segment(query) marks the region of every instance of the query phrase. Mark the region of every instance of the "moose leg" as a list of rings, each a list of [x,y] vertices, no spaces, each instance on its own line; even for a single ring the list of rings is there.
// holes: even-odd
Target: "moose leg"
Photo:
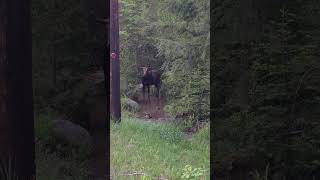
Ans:
[[[148,100],[150,104],[150,86],[146,87],[148,88]]]
[[[159,100],[160,98],[160,86],[158,84],[157,89],[157,94]]]
[[[160,89],[159,85],[156,85],[157,92],[156,96],[157,94],[157,100],[159,106],[160,94]]]
[[[159,92],[160,94],[159,89],[159,85],[155,85],[156,89],[157,89],[156,92],[156,96],[159,100]]]
[[[142,88],[143,96],[143,101],[145,101],[145,86],[144,84]]]

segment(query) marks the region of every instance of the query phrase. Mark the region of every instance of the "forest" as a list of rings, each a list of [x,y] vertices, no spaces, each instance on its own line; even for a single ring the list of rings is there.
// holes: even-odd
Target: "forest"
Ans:
[[[212,156],[214,172],[218,179],[256,179],[263,180],[272,179],[277,180],[288,179],[292,180],[313,179],[320,179],[320,166],[319,161],[320,153],[319,142],[320,92],[319,79],[320,71],[319,50],[320,30],[319,25],[320,9],[320,2],[311,0],[304,1],[298,0],[255,0],[215,0],[211,6],[211,28],[212,32],[211,41],[211,101],[212,109],[211,130]]]
[[[199,0],[118,0],[119,19],[119,40],[109,42],[110,23],[109,18],[110,9],[108,1],[42,0],[25,1],[0,0],[0,9],[0,179],[15,179],[19,178],[52,180],[93,179],[187,179],[248,180],[289,180],[320,179],[320,88],[319,84],[320,70],[320,20],[320,1],[314,0]],[[109,55],[110,43],[119,42],[120,78],[114,73]],[[119,79],[121,121],[117,121],[117,109],[112,104],[116,100],[112,86]],[[14,155],[3,158],[11,149]]]
[[[153,0],[149,1],[143,0],[120,0],[119,5],[120,84],[122,116],[120,125],[115,124],[111,125],[110,172],[115,179],[128,179],[135,175],[137,179],[209,179],[210,175],[209,162],[210,139],[209,132],[210,106],[210,2],[206,0],[193,1],[189,0]],[[143,71],[144,67],[150,68],[152,72],[159,73],[161,77],[159,100],[156,86],[150,87],[150,102],[147,98],[148,94],[146,89],[145,99],[143,96],[144,80],[145,75]],[[159,76],[153,76],[155,79]],[[113,110],[111,106],[111,114]]]
[[[141,178],[148,179],[157,178],[164,179],[197,178],[208,179],[210,175],[209,164],[210,62],[210,2],[206,0],[195,1],[185,0],[170,1],[166,0],[119,0],[119,44],[121,115],[121,123],[113,124],[113,109],[111,105],[110,136],[110,176],[115,179]],[[47,1],[33,0],[32,5],[32,31],[33,79],[35,122],[37,179],[73,179],[89,179],[96,170],[93,164],[95,156],[91,155],[86,142],[88,133],[95,138],[91,131],[92,122],[98,119],[103,119],[109,111],[106,103],[107,95],[105,76],[108,53],[106,47],[108,39],[106,3],[69,0],[51,0]],[[157,100],[155,87],[150,87],[150,101],[144,100],[141,86],[143,73],[142,67],[148,67],[158,71],[161,75],[160,98]],[[110,85],[112,86],[112,72],[110,68]],[[112,102],[112,91],[110,97]]]

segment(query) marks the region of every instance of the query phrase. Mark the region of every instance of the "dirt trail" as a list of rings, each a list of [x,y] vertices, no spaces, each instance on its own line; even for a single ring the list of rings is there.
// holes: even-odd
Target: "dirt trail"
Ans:
[[[137,115],[139,118],[148,119],[155,121],[165,121],[169,119],[170,119],[169,115],[164,112],[165,100],[163,97],[160,97],[159,102],[157,98],[157,97],[151,95],[150,98],[150,102],[146,101],[143,100],[143,96],[140,96],[138,100],[139,105],[141,106],[141,110],[137,113]],[[146,96],[147,98],[147,95]]]
[[[143,101],[143,97],[141,96],[140,96],[137,101],[141,107],[141,110],[137,113],[137,117],[141,119],[143,119],[147,121],[162,122],[170,122],[175,121],[175,118],[170,117],[169,115],[165,113],[164,108],[165,104],[165,100],[162,96],[159,101],[159,103],[157,98],[153,96],[150,96],[150,102],[147,102]],[[187,136],[188,137],[190,137],[205,125],[205,123],[201,122],[194,126],[185,128],[183,131]]]

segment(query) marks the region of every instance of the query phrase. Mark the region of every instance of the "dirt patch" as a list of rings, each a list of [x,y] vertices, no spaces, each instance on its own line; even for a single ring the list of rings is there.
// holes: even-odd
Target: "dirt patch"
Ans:
[[[208,122],[201,122],[200,121],[196,122],[192,127],[189,127],[185,128],[183,132],[188,136],[191,136],[196,133],[201,129],[205,127],[207,123]]]
[[[179,120],[177,119],[176,119],[167,114],[164,110],[165,104],[165,99],[166,98],[160,97],[159,101],[158,98],[154,96],[150,96],[150,102],[149,102],[146,97],[146,100],[144,100],[142,95],[139,95],[137,103],[141,106],[141,110],[136,114],[138,118],[148,121],[159,122],[170,122]],[[205,126],[206,122],[200,122],[200,121],[195,123],[192,127],[188,127],[183,130],[184,133],[189,137],[196,133]],[[179,119],[183,118],[189,114],[183,114]]]
[[[171,119],[169,115],[165,113],[164,109],[165,103],[165,99],[162,97],[158,98],[153,96],[150,96],[150,102],[146,99],[145,101],[141,95],[138,99],[138,102],[141,107],[141,109],[137,114],[138,117],[143,119],[147,119],[155,121],[167,121]]]

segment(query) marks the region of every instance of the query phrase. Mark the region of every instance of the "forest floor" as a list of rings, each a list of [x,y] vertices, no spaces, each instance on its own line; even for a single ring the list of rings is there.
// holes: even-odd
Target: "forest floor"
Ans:
[[[159,101],[156,96],[150,96],[150,102],[144,100],[142,94],[138,99],[137,103],[141,106],[141,110],[140,111],[136,113],[136,117],[143,120],[157,122],[169,122],[176,121],[174,122],[180,121],[167,114],[164,110],[164,108],[166,104],[165,98],[164,97],[160,97]],[[183,132],[189,137],[196,133],[197,131],[205,126],[205,123],[200,122],[195,125],[192,125],[183,129]]]
[[[144,100],[141,94],[136,101],[141,107],[139,112],[126,111],[122,110],[121,124],[115,124],[111,123],[110,136],[110,171],[112,178],[117,180],[128,179],[181,179],[182,174],[187,173],[184,169],[188,165],[194,170],[203,170],[203,175],[198,179],[209,179],[210,172],[209,167],[209,144],[210,140],[209,131],[209,126],[205,126],[192,135],[185,131],[186,129],[182,121],[171,116],[165,112],[166,98],[162,97],[158,100],[156,96],[150,95],[150,102]]]
[[[147,102],[149,101],[143,99],[143,96],[140,96],[138,100],[139,105],[141,106],[141,110],[137,113],[137,116],[138,118],[147,119],[154,121],[167,121],[171,118],[170,117],[164,110],[165,103],[165,99],[164,97],[160,97],[159,101],[158,98],[154,96],[150,96],[150,102]]]

